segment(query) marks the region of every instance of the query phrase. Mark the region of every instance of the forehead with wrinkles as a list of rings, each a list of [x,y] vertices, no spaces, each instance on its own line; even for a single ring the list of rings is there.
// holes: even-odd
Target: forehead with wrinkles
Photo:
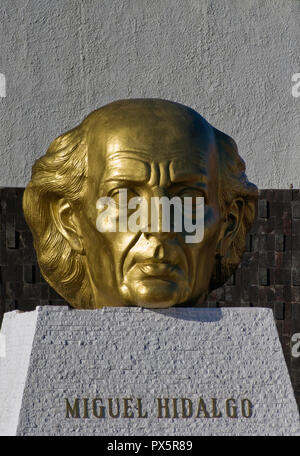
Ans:
[[[103,176],[104,170],[112,170],[116,173],[122,173],[123,169],[132,169],[136,177],[146,176],[150,171],[151,164],[156,163],[168,162],[170,173],[176,175],[196,167],[204,169],[208,168],[208,164],[215,155],[215,141],[212,127],[197,113],[191,109],[179,104],[161,100],[125,100],[110,104],[91,114],[84,122],[87,134],[88,150],[89,176],[95,178]]]

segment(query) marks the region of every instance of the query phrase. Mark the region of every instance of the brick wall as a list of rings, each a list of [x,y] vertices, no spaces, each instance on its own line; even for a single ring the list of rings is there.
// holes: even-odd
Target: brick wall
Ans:
[[[247,237],[247,245],[241,264],[229,281],[222,287],[210,294],[207,303],[207,307],[250,306],[268,307],[273,309],[280,338],[298,403],[300,405],[300,357],[291,356],[292,335],[300,332],[300,190],[261,190],[257,210],[257,217],[250,233]],[[20,188],[1,188],[0,193],[0,318],[3,313],[14,309],[32,310],[38,305],[66,305],[65,301],[45,282],[39,270],[30,232],[22,213],[22,195],[24,190]]]

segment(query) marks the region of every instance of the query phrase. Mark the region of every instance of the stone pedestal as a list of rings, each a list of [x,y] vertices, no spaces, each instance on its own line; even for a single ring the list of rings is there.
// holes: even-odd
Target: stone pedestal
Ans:
[[[187,309],[147,310],[136,308],[106,308],[99,310],[70,310],[64,307],[39,307],[36,311],[25,313],[12,312],[5,315],[0,338],[2,345],[0,364],[0,435],[90,435],[135,436],[148,435],[157,436],[230,435],[300,435],[299,414],[271,310],[260,308]]]

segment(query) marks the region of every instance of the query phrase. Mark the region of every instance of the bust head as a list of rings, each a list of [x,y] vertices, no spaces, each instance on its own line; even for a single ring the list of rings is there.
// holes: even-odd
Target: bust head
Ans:
[[[103,306],[139,306],[151,308],[202,304],[209,291],[222,285],[230,276],[239,263],[244,247],[246,234],[254,219],[257,188],[246,179],[244,162],[238,154],[236,144],[230,137],[214,128],[195,111],[181,104],[157,99],[133,99],[114,102],[91,113],[79,126],[57,138],[50,146],[46,154],[34,164],[31,180],[25,191],[23,199],[24,214],[33,234],[39,264],[46,281],[73,306],[79,308],[95,308]],[[199,197],[204,202],[203,235],[200,242],[186,242],[185,224],[181,230],[175,230],[171,220],[169,231],[163,229],[163,212],[158,209],[155,227],[149,223],[139,225],[141,229],[100,230],[96,222],[105,208],[99,205],[99,200],[106,197],[113,201],[117,220],[121,210],[120,191],[125,189],[128,200],[138,197],[149,203],[162,197],[195,200]],[[127,217],[131,213],[127,203]]]

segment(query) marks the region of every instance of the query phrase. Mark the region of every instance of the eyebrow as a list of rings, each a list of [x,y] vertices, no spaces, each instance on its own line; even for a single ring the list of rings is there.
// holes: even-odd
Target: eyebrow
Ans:
[[[129,180],[135,182],[145,182],[149,179],[150,175],[150,171],[148,163],[138,158],[130,157],[113,157],[108,161],[113,162],[117,161],[122,164],[125,160],[125,169],[119,168],[111,168],[107,179],[105,179],[105,172],[104,175],[103,183],[119,180]],[[134,161],[134,164],[130,163],[130,162]]]
[[[120,176],[107,179],[102,181],[100,187],[101,187],[105,184],[110,184],[110,183],[114,184],[123,183],[125,182],[131,184],[131,183],[140,184],[147,182],[147,179],[141,180],[133,176],[127,176],[123,175],[125,176]]]
[[[196,172],[192,171],[182,171],[181,173],[177,173],[173,175],[171,179],[171,183],[188,182],[197,182],[200,184],[206,185],[207,183],[207,173]]]
[[[190,176],[189,174],[189,179],[187,180],[181,179],[175,182],[171,182],[171,187],[175,184],[181,184],[187,188],[199,190],[204,193],[205,197],[205,202],[208,202],[209,198],[208,191],[208,186],[206,182],[200,181],[199,180],[199,175]]]
[[[180,183],[196,183],[200,186],[207,187],[207,176],[202,173],[193,172],[193,173],[187,171],[180,174],[174,176],[170,181],[170,185]],[[134,174],[127,174],[119,174],[103,180],[102,183],[117,182],[129,181],[132,182],[145,183],[149,179],[146,175],[144,179]]]
[[[180,183],[186,184],[187,186],[191,184],[194,186],[200,187],[207,192],[207,171],[202,160],[198,160],[195,156],[187,161],[186,159],[169,160],[169,169],[170,185]],[[113,182],[117,183],[127,181],[125,182],[144,184],[150,179],[150,164],[139,157],[122,157],[123,152],[132,152],[130,151],[120,151],[121,158],[118,153],[111,157],[109,161],[135,161],[134,169],[112,169],[112,172],[108,178],[102,181],[101,186],[104,184]],[[190,169],[185,168],[186,163],[188,163]],[[190,165],[194,165],[193,169]],[[197,168],[195,171],[195,165]]]
[[[175,184],[180,184],[184,185],[188,188],[201,189],[205,195],[206,200],[208,200],[208,187],[207,183],[199,180],[199,175],[192,175],[194,176],[189,175],[189,179],[178,179],[178,181],[171,181],[167,188],[171,187]],[[128,178],[127,175],[125,180],[119,176],[118,178],[111,178],[106,180],[101,183],[100,189],[103,189],[103,184],[112,184],[111,187],[117,186],[126,183],[125,187],[132,184],[142,184],[147,181],[140,181],[142,180]]]
[[[124,172],[124,174],[120,173],[113,175],[106,179],[102,180],[102,183],[117,182],[129,181],[131,182],[144,183],[148,181],[149,177],[145,172],[145,176],[137,175],[133,173]]]

